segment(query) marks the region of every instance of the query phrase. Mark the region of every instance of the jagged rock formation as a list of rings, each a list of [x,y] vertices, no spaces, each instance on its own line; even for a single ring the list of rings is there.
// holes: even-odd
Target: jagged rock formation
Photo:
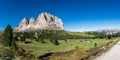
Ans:
[[[29,22],[29,25],[35,25],[35,19],[32,17]]]
[[[23,18],[21,22],[16,29],[21,30],[21,31],[26,29],[26,28],[29,23],[27,19],[25,18]]]
[[[29,21],[25,18],[23,18],[21,22],[15,29],[15,30],[22,31],[29,30],[33,30],[46,29],[51,29],[64,30],[64,28],[63,23],[61,19],[55,16],[45,12],[43,13],[41,13],[36,20],[32,17],[32,19],[31,17]]]

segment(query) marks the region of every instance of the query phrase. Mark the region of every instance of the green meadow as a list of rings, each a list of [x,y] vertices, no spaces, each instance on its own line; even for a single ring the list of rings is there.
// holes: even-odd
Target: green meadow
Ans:
[[[77,39],[68,39],[67,42],[66,42],[62,40],[58,41],[60,42],[60,45],[57,46],[52,44],[53,43],[43,43],[37,42],[33,40],[28,39],[28,41],[32,42],[27,44],[19,43],[20,47],[21,45],[25,50],[33,52],[31,53],[38,56],[41,55],[42,55],[46,53],[53,52],[59,52],[68,51],[76,48],[77,47],[81,48],[86,49],[86,50],[94,47],[94,46],[96,42],[97,46],[101,46],[106,44],[112,40],[100,39],[86,39],[89,40],[93,41],[91,42],[80,42],[80,40],[79,39],[75,40]]]

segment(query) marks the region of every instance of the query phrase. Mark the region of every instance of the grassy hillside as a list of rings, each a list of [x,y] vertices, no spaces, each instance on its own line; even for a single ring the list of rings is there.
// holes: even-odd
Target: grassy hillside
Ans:
[[[60,45],[57,46],[50,43],[42,43],[31,40],[27,40],[33,42],[31,43],[25,44],[21,43],[19,43],[19,46],[22,46],[25,50],[30,51],[32,51],[32,55],[33,54],[38,56],[41,55],[45,53],[52,52],[68,51],[76,48],[77,47],[82,48],[86,50],[90,48],[93,48],[96,42],[97,44],[97,46],[101,46],[106,44],[112,40],[98,39],[89,39],[93,42],[80,42],[80,40],[74,40],[76,39],[72,40],[68,40],[68,42],[65,42],[61,40],[60,42],[59,40],[60,44]]]
[[[89,34],[85,32],[66,32],[70,35],[78,35],[84,37],[95,37],[95,35]]]

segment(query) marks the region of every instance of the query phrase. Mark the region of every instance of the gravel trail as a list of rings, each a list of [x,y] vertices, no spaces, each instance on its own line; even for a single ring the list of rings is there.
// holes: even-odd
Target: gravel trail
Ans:
[[[93,60],[120,60],[120,41],[112,47],[111,50],[107,51],[109,52],[104,53],[100,56]]]

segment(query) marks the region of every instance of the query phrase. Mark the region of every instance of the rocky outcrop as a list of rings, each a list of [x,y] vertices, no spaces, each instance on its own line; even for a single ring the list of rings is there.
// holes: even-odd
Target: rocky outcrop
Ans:
[[[32,17],[32,19],[31,17],[29,21],[25,18],[23,18],[21,22],[15,29],[19,31],[32,30],[46,29],[51,29],[64,30],[64,28],[62,20],[59,18],[46,12],[42,13],[41,13],[36,20]]]

